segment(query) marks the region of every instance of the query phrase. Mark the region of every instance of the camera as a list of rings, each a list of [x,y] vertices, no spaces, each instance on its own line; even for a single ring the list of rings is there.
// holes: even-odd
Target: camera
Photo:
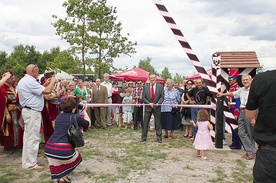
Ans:
[[[8,72],[12,75],[10,77],[14,76],[13,72],[9,70]]]
[[[77,110],[82,110],[83,108],[83,103],[78,103],[77,107],[79,109]]]

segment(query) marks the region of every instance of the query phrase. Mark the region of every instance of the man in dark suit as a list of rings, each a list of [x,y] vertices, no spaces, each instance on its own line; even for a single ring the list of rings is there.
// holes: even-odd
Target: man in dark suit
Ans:
[[[161,115],[161,106],[158,104],[162,104],[162,103],[164,99],[164,87],[161,83],[156,83],[156,78],[157,78],[155,74],[149,74],[150,83],[145,85],[143,89],[142,99],[144,104],[150,104],[145,106],[144,120],[143,123],[141,139],[141,142],[145,142],[147,138],[148,129],[148,125],[152,114],[154,115],[155,121],[156,137],[158,142],[162,144],[162,136]]]
[[[96,79],[96,84],[93,88],[92,93],[92,103],[97,104],[107,104],[108,102],[108,96],[107,89],[105,86],[101,85],[101,81],[100,79]],[[101,128],[105,129],[106,127],[106,110],[104,106],[100,107],[95,107],[94,111],[95,113],[96,121],[95,125],[97,126],[101,126]]]

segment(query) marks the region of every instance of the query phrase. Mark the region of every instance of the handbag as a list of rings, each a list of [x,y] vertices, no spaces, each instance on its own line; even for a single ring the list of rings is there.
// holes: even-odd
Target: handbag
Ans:
[[[178,108],[176,108],[172,107],[171,113],[174,115],[178,115],[179,111]]]
[[[70,125],[67,132],[68,139],[70,143],[71,143],[73,147],[80,147],[84,146],[85,142],[84,144],[83,134],[76,120],[76,115],[71,115],[70,118]],[[72,120],[72,116],[74,116],[74,120]]]
[[[191,118],[191,108],[185,108],[185,118]]]

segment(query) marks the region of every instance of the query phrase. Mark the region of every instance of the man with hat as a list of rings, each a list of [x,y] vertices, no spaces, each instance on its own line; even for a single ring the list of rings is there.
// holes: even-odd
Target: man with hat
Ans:
[[[58,99],[61,94],[62,90],[60,90],[60,82],[57,82],[54,87],[55,89],[52,90],[51,93],[47,94],[44,94],[44,106],[42,112],[42,119],[44,140],[45,144],[52,135],[54,131],[54,122],[56,118],[59,114],[60,113],[58,103]],[[40,83],[44,86],[47,80],[55,75],[55,71],[50,68],[47,68],[44,73],[44,80]]]
[[[230,87],[229,92],[234,92],[240,89],[240,86],[239,86],[237,81],[239,73],[237,70],[235,70],[231,69],[229,72],[229,76],[228,78]],[[228,99],[230,110],[234,116],[235,120],[237,121],[239,116],[240,110],[239,111],[240,105],[240,98],[235,98],[230,96]],[[241,143],[237,134],[237,131],[235,131],[232,129],[231,128],[232,132],[232,143],[229,147],[232,149],[241,149]]]

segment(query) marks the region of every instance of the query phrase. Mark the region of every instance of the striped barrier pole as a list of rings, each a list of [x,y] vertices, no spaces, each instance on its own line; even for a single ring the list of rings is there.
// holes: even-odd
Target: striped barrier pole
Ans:
[[[153,0],[157,8],[163,17],[167,24],[170,28],[173,33],[183,49],[199,74],[204,81],[206,85],[212,94],[213,95],[212,100],[215,100],[216,95],[218,92],[217,87],[216,89],[216,84],[209,76],[206,71],[189,44],[184,37],[184,36],[181,31],[177,26],[171,15],[169,13],[165,6],[162,2],[161,0]],[[213,130],[210,132],[213,137],[215,137],[215,133]],[[215,105],[215,103],[212,104]]]
[[[177,26],[175,22],[164,5],[161,0],[153,0],[156,6],[163,17],[167,23],[173,33],[176,37],[181,46],[193,64],[199,74],[204,81],[209,90],[211,91],[214,97],[215,97],[216,93],[218,92],[216,88],[216,83],[213,82],[209,76],[206,71],[189,44],[185,39],[184,36],[180,30]]]

